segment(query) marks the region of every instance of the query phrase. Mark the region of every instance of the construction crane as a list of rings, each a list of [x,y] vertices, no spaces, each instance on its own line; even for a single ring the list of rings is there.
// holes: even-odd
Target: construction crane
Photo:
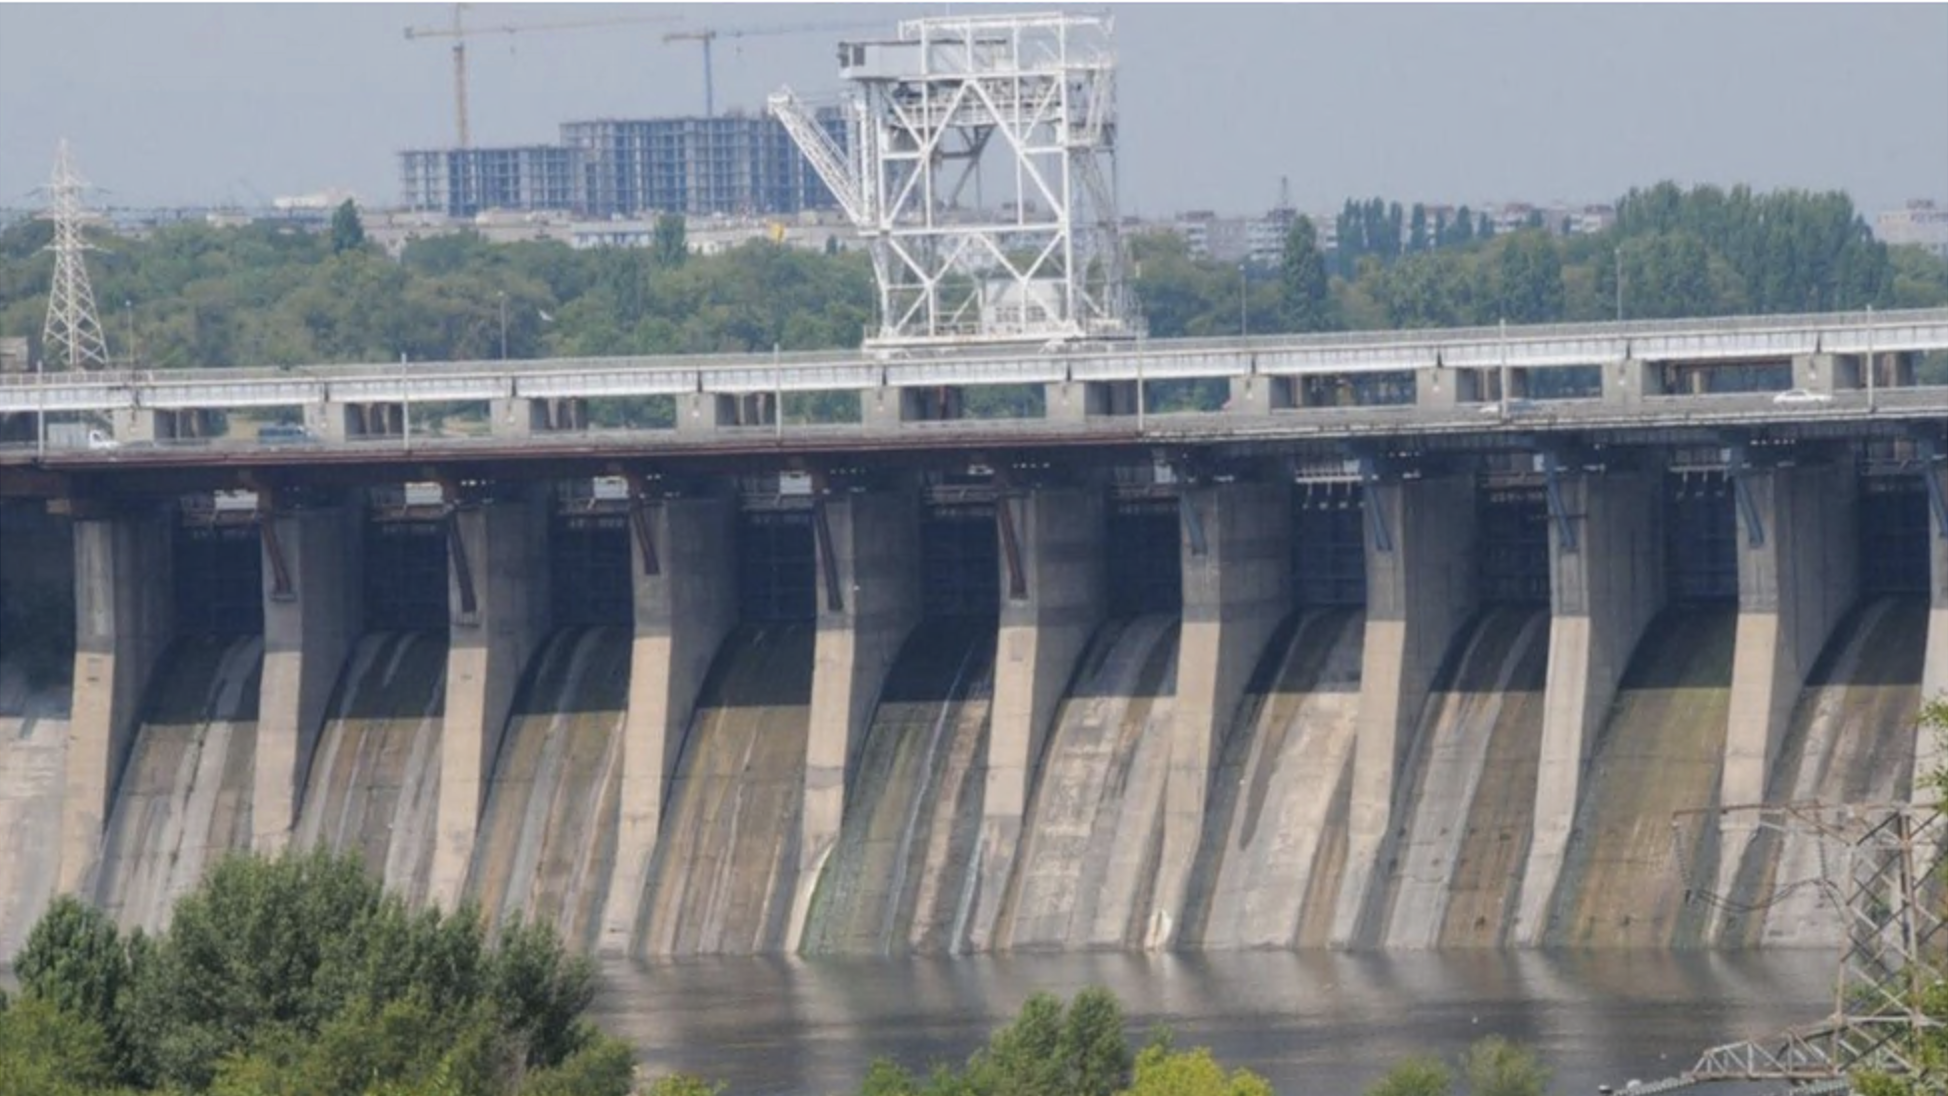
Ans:
[[[712,45],[718,37],[731,39],[883,28],[884,22],[851,22],[839,23],[729,29],[708,28],[668,32],[663,37],[664,44],[681,41],[696,41],[702,46],[706,117],[714,117],[714,85]]]
[[[467,149],[470,143],[467,98],[466,39],[471,36],[589,28],[622,24],[671,22],[681,18],[675,15],[635,15],[540,23],[467,26],[464,22],[464,13],[472,4],[453,3],[451,26],[407,27],[403,34],[408,40],[430,38],[452,38],[453,80],[458,148]]]

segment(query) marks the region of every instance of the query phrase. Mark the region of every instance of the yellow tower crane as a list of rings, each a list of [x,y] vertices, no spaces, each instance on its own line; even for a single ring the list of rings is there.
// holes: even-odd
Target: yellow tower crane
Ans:
[[[884,22],[852,22],[730,29],[710,28],[667,32],[663,37],[664,44],[681,41],[696,41],[702,46],[706,117],[714,117],[714,83],[712,45],[718,37],[729,39],[883,28]]]
[[[622,24],[671,22],[680,19],[675,15],[635,15],[553,22],[467,26],[464,21],[465,10],[474,5],[456,2],[453,6],[451,26],[408,27],[404,32],[406,39],[452,38],[454,100],[458,148],[467,149],[470,142],[467,99],[466,39],[471,36],[589,28]]]

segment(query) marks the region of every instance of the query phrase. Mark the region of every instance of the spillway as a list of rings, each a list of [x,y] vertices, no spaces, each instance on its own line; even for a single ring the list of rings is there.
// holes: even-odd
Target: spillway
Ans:
[[[1148,614],[1113,620],[1099,630],[1058,713],[1037,780],[1017,862],[1016,876],[997,937],[1005,949],[1140,947],[1151,919],[1170,756],[1179,624],[1175,615]]]
[[[827,862],[811,906],[803,947],[808,952],[880,954],[953,951],[962,937],[980,825],[995,647],[994,620],[932,620],[915,631],[888,676],[851,783],[850,803],[837,846]]]
[[[513,918],[554,923],[571,947],[592,947],[615,864],[623,738],[631,655],[631,632],[619,627],[568,627],[556,633],[542,651],[521,690],[495,764],[472,861],[468,889],[494,926]]]
[[[1286,622],[1258,666],[1224,746],[1179,939],[1185,949],[1281,948],[1325,945],[1346,848],[1346,814],[1357,725],[1364,616],[1358,609],[1303,612]]]
[[[96,903],[123,925],[155,932],[164,926],[175,900],[199,884],[206,869],[228,851],[247,849],[251,843],[251,809],[259,680],[263,650],[263,638],[200,635],[178,639],[158,667],[129,756],[116,789],[93,888]]]
[[[1680,829],[1684,855],[1680,858],[1671,823],[1675,812],[1716,806],[1727,728],[1736,610],[1726,605],[1681,605],[1665,611],[1647,631],[1620,686],[1617,700],[1598,740],[1556,900],[1549,942],[1606,947],[1664,947],[1696,944],[1703,928],[1704,911],[1684,904],[1687,879],[1710,879],[1716,864],[1716,837],[1696,819]]]
[[[764,953],[784,947],[797,872],[815,634],[811,623],[742,624],[725,642],[716,659],[683,742],[643,900],[636,950],[650,956]]]
[[[338,853],[357,851],[388,888],[416,903],[426,898],[435,839],[447,641],[444,630],[380,632],[358,640],[337,685],[306,781],[295,838],[301,848],[320,844]]]
[[[1767,797],[1772,803],[1881,804],[1906,801],[1913,777],[1921,678],[1927,631],[1927,604],[1917,597],[1881,597],[1867,600],[1842,622],[1813,670],[1796,706]],[[1841,940],[1842,926],[1837,911],[1812,882],[1823,875],[1821,842],[1804,833],[1783,836],[1762,832],[1746,856],[1732,908],[1756,911],[1735,924],[1721,943],[1789,947],[1832,947]]]
[[[5,833],[9,852],[0,858],[0,962],[10,961],[56,889],[66,746],[69,727],[70,689],[67,682],[35,683],[17,662],[0,656],[0,833]]]
[[[1496,946],[1504,942],[1532,831],[1549,629],[1546,609],[1501,606],[1483,613],[1465,637],[1431,693],[1418,730],[1402,810],[1405,816],[1384,884],[1377,892],[1370,939],[1389,949],[1424,949],[1445,946]]]

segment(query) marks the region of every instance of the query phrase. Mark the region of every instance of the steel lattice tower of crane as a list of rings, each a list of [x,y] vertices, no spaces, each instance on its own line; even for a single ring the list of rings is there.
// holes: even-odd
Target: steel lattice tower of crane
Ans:
[[[59,141],[53,175],[48,190],[52,201],[47,215],[54,225],[54,236],[48,247],[56,255],[41,351],[42,360],[50,364],[62,360],[70,370],[106,366],[108,355],[83,254],[91,249],[81,232],[84,212],[80,197],[86,184],[73,167],[67,140]]]
[[[850,154],[840,150],[789,88],[770,96],[769,105],[867,241],[878,282],[880,329],[867,345],[880,349],[1134,337],[1141,327],[1129,298],[1116,198],[1117,114],[1112,22],[1105,16],[1060,14],[978,15],[916,19],[899,23],[895,39],[840,44],[841,75],[854,85],[848,97],[854,131]]]

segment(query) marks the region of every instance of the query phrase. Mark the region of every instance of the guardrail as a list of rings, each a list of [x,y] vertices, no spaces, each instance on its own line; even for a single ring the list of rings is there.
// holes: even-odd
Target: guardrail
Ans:
[[[285,406],[339,402],[466,401],[509,398],[618,397],[706,393],[811,392],[942,385],[963,386],[1387,372],[1425,368],[1546,368],[1627,360],[1708,362],[1782,358],[1798,354],[1948,349],[1948,309],[1857,313],[1442,330],[1168,340],[1049,346],[1004,352],[988,348],[906,355],[851,351],[801,353],[579,358],[512,361],[442,361],[0,376],[0,413]]]

